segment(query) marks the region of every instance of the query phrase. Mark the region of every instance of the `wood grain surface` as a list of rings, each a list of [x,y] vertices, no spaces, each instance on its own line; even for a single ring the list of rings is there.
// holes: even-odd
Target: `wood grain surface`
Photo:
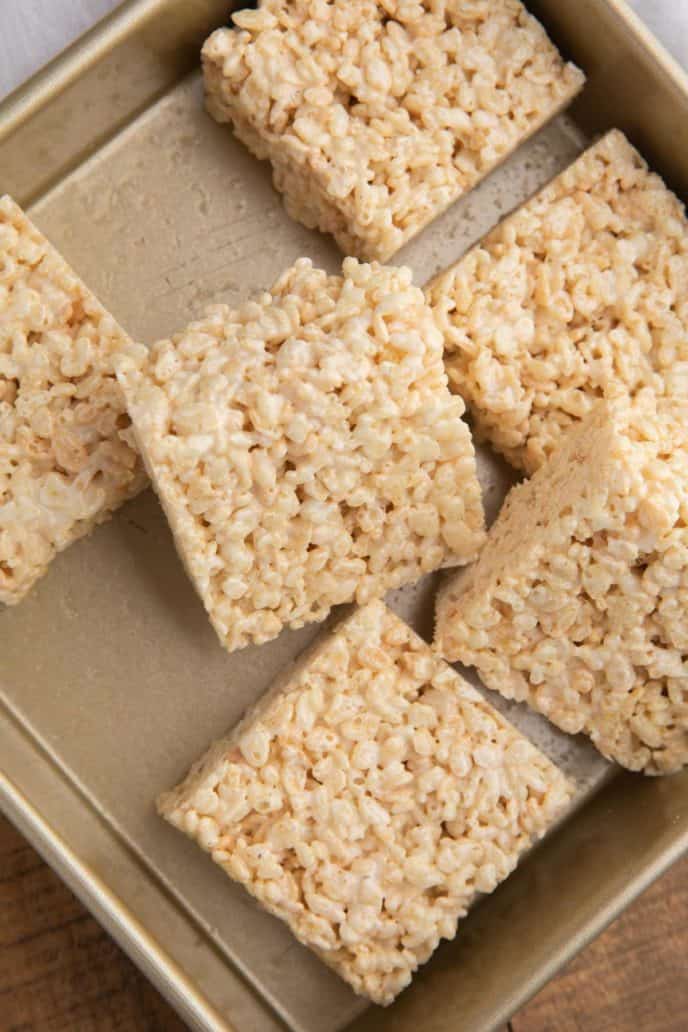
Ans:
[[[181,1021],[57,877],[13,827],[0,816],[0,1032],[184,1032]],[[510,1032],[687,1032],[688,1015],[688,858],[678,864],[510,1022]]]
[[[8,822],[0,816],[0,1032],[183,1032],[185,1026],[47,865]]]

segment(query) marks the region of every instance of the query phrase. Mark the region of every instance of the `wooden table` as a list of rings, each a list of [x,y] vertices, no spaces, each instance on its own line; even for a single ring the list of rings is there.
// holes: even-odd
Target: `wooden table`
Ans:
[[[158,994],[15,829],[0,816],[0,1032],[183,1032],[184,1026]],[[688,1023],[688,857],[658,882],[605,933],[510,1022],[510,1032],[687,1032]]]

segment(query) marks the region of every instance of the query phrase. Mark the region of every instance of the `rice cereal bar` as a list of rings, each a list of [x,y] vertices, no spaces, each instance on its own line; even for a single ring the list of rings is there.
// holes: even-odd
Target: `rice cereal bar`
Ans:
[[[452,388],[463,395],[470,408],[477,431],[517,467],[531,474],[551,453],[563,432],[589,412],[597,400],[621,388],[632,395],[643,387],[688,398],[688,225],[683,207],[620,132],[613,130],[521,209],[501,223],[485,240],[431,284],[427,292],[445,337],[446,364]]]
[[[232,15],[235,27],[217,29],[202,48],[208,112],[220,123],[232,123],[236,134],[258,158],[272,161],[275,188],[283,194],[288,214],[307,226],[332,234],[345,254],[384,261],[476,183],[575,96],[585,81],[581,71],[563,61],[541,26],[517,0],[332,0],[262,0],[257,10],[242,10]]]
[[[84,535],[144,486],[145,476],[130,436],[130,423],[112,365],[114,356],[129,339],[68,265],[8,196],[0,197],[0,603],[17,604],[46,569],[53,556]]]
[[[514,869],[521,853],[548,828],[572,797],[566,777],[380,601],[356,611],[281,678],[227,738],[214,744],[179,787],[158,799],[159,813],[198,843],[222,868],[361,994],[386,1005],[410,982],[414,970],[428,959],[442,938],[451,938],[477,893],[489,893]]]
[[[420,289],[412,286],[410,270],[360,264],[353,258],[345,259],[341,276],[314,269],[309,259],[299,259],[267,293],[234,311],[220,304],[174,339],[160,342],[148,355],[143,347],[119,364],[138,443],[173,530],[177,546],[220,639],[229,650],[270,640],[286,625],[295,628],[324,618],[332,606],[356,599],[360,604],[440,567],[471,561],[484,540],[482,501],[469,429],[462,419],[463,401],[449,392],[442,360],[442,339]]]
[[[604,755],[631,769],[656,774],[679,770],[688,760],[688,405],[658,400],[647,390],[634,399],[599,403],[587,419],[568,432],[548,462],[529,481],[512,490],[478,561],[461,581],[451,579],[438,600],[435,646],[446,659],[476,666],[485,683],[507,697],[525,701],[568,733],[585,732]]]

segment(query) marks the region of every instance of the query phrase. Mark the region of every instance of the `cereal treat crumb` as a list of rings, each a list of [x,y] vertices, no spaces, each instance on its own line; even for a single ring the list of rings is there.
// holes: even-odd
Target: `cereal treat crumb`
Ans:
[[[445,337],[446,363],[451,386],[467,400],[478,432],[514,465],[532,474],[552,452],[563,432],[586,415],[598,400],[622,389],[632,395],[646,386],[658,393],[688,395],[688,225],[682,205],[618,130],[604,137],[538,195],[492,231],[485,240],[430,285],[427,293]]]
[[[344,253],[384,261],[478,181],[574,97],[585,80],[580,70],[563,62],[541,26],[517,0],[422,0],[263,0],[258,9],[234,13],[234,28],[220,28],[209,37],[202,52],[208,111],[220,123],[232,123],[236,134],[258,158],[272,161],[275,188],[284,194],[288,214],[307,226],[333,234]]]
[[[328,275],[303,258],[283,274],[271,291],[235,311],[219,305],[173,340],[167,340],[122,362],[120,372],[140,447],[172,527],[180,553],[222,642],[230,650],[273,639],[285,625],[295,628],[324,618],[332,606],[356,599],[360,604],[440,567],[469,562],[484,541],[482,502],[470,432],[462,418],[464,403],[448,389],[442,358],[442,339],[420,289],[412,285],[410,270],[360,264],[352,258],[344,260],[342,276]]]
[[[566,434],[557,450],[532,479],[512,490],[477,563],[460,583],[454,577],[439,595],[435,647],[448,659],[476,666],[486,684],[509,698],[524,700],[568,733],[585,732],[604,755],[633,770],[655,774],[676,771],[688,762],[688,434],[685,404],[656,398],[648,389],[632,400],[600,401],[588,418]]]
[[[0,603],[17,604],[44,573],[54,555],[91,530],[145,485],[145,474],[134,447],[122,393],[114,375],[113,358],[129,339],[67,264],[9,197],[0,197]]]
[[[282,677],[226,739],[213,745],[179,787],[159,798],[160,813],[209,852],[216,862],[361,994],[382,1005],[391,1002],[444,938],[450,938],[477,893],[489,893],[514,869],[521,853],[548,828],[570,800],[573,791],[565,776],[380,601],[359,609]]]

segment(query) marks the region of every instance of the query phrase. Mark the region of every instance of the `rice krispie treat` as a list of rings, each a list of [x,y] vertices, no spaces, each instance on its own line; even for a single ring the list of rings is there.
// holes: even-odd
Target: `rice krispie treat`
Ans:
[[[470,432],[462,418],[463,402],[449,392],[442,360],[442,340],[420,289],[412,286],[410,270],[360,264],[354,258],[344,260],[342,275],[328,275],[303,258],[283,274],[271,291],[233,311],[220,304],[173,340],[160,341],[149,354],[142,347],[120,363],[120,374],[139,445],[175,535],[177,546],[222,643],[230,650],[274,638],[285,625],[295,628],[324,618],[332,606],[356,599],[360,604],[437,568],[471,561],[484,540],[482,501]]]
[[[303,224],[333,234],[344,253],[384,261],[493,168],[576,95],[585,80],[580,70],[563,62],[541,26],[517,0],[445,0],[441,3],[411,0],[262,0],[257,10],[241,10],[233,15],[235,28],[221,28],[212,34],[202,50],[208,112],[219,122],[232,124],[236,134],[258,158],[272,161],[275,188],[283,193],[288,214]]]
[[[0,198],[0,602],[10,605],[19,602],[44,572],[54,555],[88,532],[145,485],[145,475],[132,441],[123,397],[112,368],[113,357],[129,339],[82,282],[12,200],[7,196]]]
[[[438,598],[435,646],[446,659],[476,666],[486,684],[507,697],[526,701],[568,733],[585,732],[604,755],[631,769],[660,774],[675,771],[688,762],[688,404],[659,401],[647,390],[632,401],[600,402],[587,419],[567,433],[549,461],[530,480],[512,490],[477,563],[460,582],[452,578]]]
[[[451,938],[476,893],[489,893],[513,870],[521,853],[548,828],[572,796],[564,775],[382,603],[377,601],[354,613],[281,678],[227,738],[214,744],[178,788],[160,797],[159,812],[211,854],[213,859],[355,989],[378,1003],[387,1004],[408,984],[416,968],[430,957],[441,938]]]
[[[632,395],[643,387],[688,398],[688,225],[683,207],[620,132],[613,130],[521,209],[501,223],[486,239],[429,286],[427,293],[445,337],[446,364],[452,388],[463,395],[469,406],[478,432],[517,467],[531,474],[554,449],[563,431],[586,415],[598,400],[622,389]]]

